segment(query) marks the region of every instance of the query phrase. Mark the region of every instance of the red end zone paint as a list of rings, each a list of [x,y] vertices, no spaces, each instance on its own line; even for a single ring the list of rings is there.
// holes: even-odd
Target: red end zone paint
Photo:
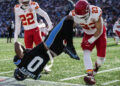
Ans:
[[[7,79],[0,79],[0,82],[2,82],[6,80]]]

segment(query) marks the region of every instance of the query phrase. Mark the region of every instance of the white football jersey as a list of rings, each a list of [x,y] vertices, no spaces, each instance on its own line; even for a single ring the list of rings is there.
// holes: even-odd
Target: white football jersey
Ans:
[[[91,5],[90,6],[90,15],[88,19],[87,20],[78,18],[79,17],[75,16],[75,10],[73,10],[68,14],[71,15],[72,15],[74,19],[74,21],[75,23],[80,25],[83,29],[83,30],[86,34],[91,35],[95,33],[97,29],[96,30],[95,24],[98,20],[102,13],[102,11],[99,7]],[[103,20],[101,16],[102,22],[102,26],[103,24]]]
[[[22,24],[22,25],[24,28],[24,30],[28,30],[33,29],[39,26],[38,22],[37,21],[37,14],[38,14],[43,17],[46,21],[48,25],[48,27],[51,27],[52,25],[52,23],[48,15],[45,11],[40,8],[37,2],[31,2],[29,6],[27,7],[29,8],[23,9],[21,4],[15,5],[14,9],[15,13],[15,29],[14,42],[16,41],[20,32],[21,26],[21,22]]]
[[[113,27],[113,32],[117,31],[116,30],[120,32],[120,24],[117,20]]]

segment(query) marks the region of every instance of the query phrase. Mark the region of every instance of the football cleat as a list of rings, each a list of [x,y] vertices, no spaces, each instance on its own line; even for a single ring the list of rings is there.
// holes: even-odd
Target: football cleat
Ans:
[[[80,60],[79,56],[77,55],[75,49],[72,47],[68,47],[66,46],[63,51],[68,54],[71,58],[78,60]]]
[[[93,74],[88,74],[88,75],[84,77],[84,79],[85,83],[89,85],[93,85],[96,84],[95,78],[94,78]]]
[[[97,73],[100,67],[100,65],[99,67],[95,61],[95,68],[93,70],[93,75],[95,76]]]

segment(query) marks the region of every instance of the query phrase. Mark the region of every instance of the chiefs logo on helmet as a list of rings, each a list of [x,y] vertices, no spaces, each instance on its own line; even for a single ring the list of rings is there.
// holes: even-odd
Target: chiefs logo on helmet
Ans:
[[[76,3],[75,8],[75,12],[76,16],[80,18],[84,18],[89,15],[89,3],[85,0],[80,0]]]

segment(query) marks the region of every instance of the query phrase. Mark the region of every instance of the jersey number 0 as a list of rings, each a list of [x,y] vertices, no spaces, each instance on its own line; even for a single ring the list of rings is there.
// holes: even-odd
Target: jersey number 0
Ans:
[[[34,72],[38,69],[43,62],[43,60],[40,56],[36,56],[28,65],[27,68],[29,71]]]

